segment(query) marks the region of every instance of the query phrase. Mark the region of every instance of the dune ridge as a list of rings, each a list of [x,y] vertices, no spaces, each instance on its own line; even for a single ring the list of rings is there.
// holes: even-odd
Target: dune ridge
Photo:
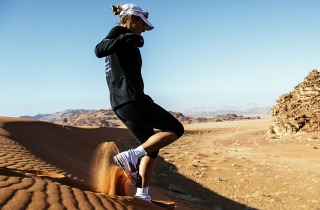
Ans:
[[[132,137],[125,129],[103,128],[77,128],[26,119],[0,117],[0,209],[163,209],[156,205],[137,199],[129,195],[133,189],[128,179],[121,170],[112,161],[112,156],[118,152],[119,148],[124,149],[130,147],[125,139]]]

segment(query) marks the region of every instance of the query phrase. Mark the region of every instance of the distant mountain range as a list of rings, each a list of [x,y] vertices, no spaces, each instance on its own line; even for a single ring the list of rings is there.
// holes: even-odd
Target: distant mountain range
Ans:
[[[245,105],[243,106],[233,106],[213,107],[202,107],[194,108],[182,111],[185,115],[193,117],[213,117],[219,115],[233,114],[240,115],[260,115],[269,114],[271,107],[272,106],[266,106],[262,107],[253,105]]]
[[[124,125],[117,117],[111,109],[105,110],[95,110],[73,109],[69,109],[64,111],[53,113],[55,114],[40,114],[33,116],[21,116],[21,118],[26,118],[49,122],[54,123],[75,126],[91,126],[112,127],[116,127]],[[204,122],[215,122],[236,120],[245,119],[257,119],[261,118],[257,116],[253,117],[247,117],[240,115],[234,114],[236,110],[222,110],[220,111],[214,111],[190,112],[187,116],[179,112],[169,112],[174,116],[181,122],[185,124]],[[261,114],[267,113],[265,109],[261,109],[265,112],[260,112],[262,110],[255,109],[257,111]],[[250,114],[253,114],[257,112],[251,111]]]
[[[69,109],[59,112],[57,112],[53,114],[41,114],[41,113],[34,116],[29,116],[27,115],[19,117],[22,118],[27,118],[32,119],[49,122],[54,123],[58,119],[65,118],[71,115],[74,115],[82,113],[88,113],[96,111],[97,110],[93,110],[77,109]]]

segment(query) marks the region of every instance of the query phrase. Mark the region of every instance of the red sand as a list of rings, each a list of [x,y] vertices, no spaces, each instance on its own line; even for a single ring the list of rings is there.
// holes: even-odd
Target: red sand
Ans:
[[[126,129],[112,128],[83,128],[71,127],[31,120],[16,118],[0,117],[0,205],[1,209],[98,209],[163,209],[154,204],[132,198],[135,189],[131,184],[120,168],[115,165],[111,158],[121,150],[129,149],[129,145],[127,139],[132,137]],[[153,198],[170,199],[164,195],[161,195],[161,188]]]
[[[263,118],[259,120],[249,120],[226,122],[189,124],[185,126],[186,132],[182,138],[161,150],[157,159],[150,192],[153,199],[174,201],[178,210],[195,209],[310,209],[318,210],[320,206],[320,133],[306,133],[290,136],[269,135],[267,131],[271,123],[271,118]],[[112,162],[111,157],[118,152],[137,146],[127,129],[89,127],[83,128],[66,126],[24,119],[0,117],[0,209],[139,209],[162,209],[156,205],[132,198],[135,190],[121,170]]]

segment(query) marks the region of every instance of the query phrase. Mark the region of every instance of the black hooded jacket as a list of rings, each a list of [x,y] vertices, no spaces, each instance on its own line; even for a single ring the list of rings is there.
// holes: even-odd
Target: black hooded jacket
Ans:
[[[134,100],[152,100],[150,97],[144,94],[144,85],[141,73],[142,61],[140,51],[138,47],[142,47],[144,42],[143,37],[132,32],[131,30],[121,26],[115,26],[109,33],[95,48],[95,53],[98,58],[106,57],[105,60],[106,74],[106,78],[110,93],[110,100],[112,109],[114,109],[121,105]]]

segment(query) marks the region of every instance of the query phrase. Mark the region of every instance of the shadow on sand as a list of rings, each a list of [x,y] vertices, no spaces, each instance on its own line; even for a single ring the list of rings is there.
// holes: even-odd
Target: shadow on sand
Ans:
[[[185,200],[189,202],[196,203],[210,208],[211,209],[227,209],[234,210],[238,209],[241,210],[256,209],[249,206],[244,205],[218,194],[196,182],[176,172],[177,168],[173,164],[166,162],[160,155],[157,159],[155,170],[153,175],[154,177],[152,180],[152,185],[175,193],[179,199]]]

